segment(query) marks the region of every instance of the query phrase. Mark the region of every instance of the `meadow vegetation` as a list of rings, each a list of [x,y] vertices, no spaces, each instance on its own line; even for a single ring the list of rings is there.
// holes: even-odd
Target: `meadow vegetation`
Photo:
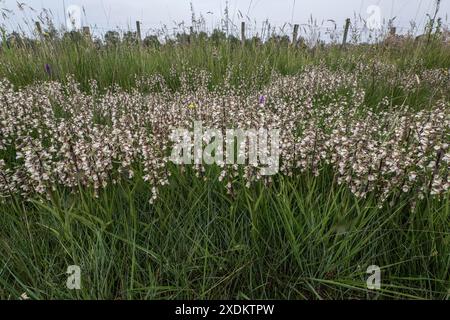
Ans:
[[[17,299],[24,293],[32,299],[360,299],[450,299],[450,201],[449,197],[450,127],[450,46],[437,31],[424,38],[407,37],[366,43],[304,45],[275,35],[263,42],[257,37],[242,42],[217,30],[212,33],[183,34],[162,44],[155,36],[139,41],[132,33],[123,39],[112,33],[100,41],[79,33],[48,33],[39,40],[4,34],[0,50],[0,267],[0,299]],[[168,160],[171,148],[170,133],[176,127],[190,128],[196,119],[213,128],[281,128],[280,173],[266,178],[258,173],[260,168],[249,165],[175,165]],[[80,265],[82,272],[82,290],[66,289],[67,266]],[[369,290],[366,285],[368,265],[379,265],[382,271],[381,290]]]

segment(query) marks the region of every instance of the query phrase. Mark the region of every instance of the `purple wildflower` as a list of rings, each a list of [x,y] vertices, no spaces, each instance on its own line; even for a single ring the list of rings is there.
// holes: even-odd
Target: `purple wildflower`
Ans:
[[[50,76],[51,76],[52,72],[51,68],[49,64],[45,64],[45,72]]]
[[[264,95],[260,95],[259,100],[259,104],[265,104],[266,100],[266,97]]]

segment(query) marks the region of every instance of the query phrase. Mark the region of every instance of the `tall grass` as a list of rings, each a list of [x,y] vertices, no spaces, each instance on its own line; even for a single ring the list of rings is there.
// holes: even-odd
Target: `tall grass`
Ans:
[[[263,84],[269,81],[271,73],[275,71],[284,74],[293,74],[312,64],[324,63],[330,68],[344,68],[350,71],[359,62],[371,63],[376,60],[394,64],[403,69],[417,69],[448,68],[450,64],[450,54],[449,45],[442,43],[440,37],[433,37],[430,42],[408,38],[397,44],[391,45],[383,42],[372,45],[350,45],[344,49],[339,45],[323,45],[312,48],[294,46],[281,39],[275,38],[264,43],[248,39],[244,46],[234,38],[227,38],[218,31],[218,36],[208,36],[198,33],[191,36],[180,37],[178,41],[171,41],[162,45],[141,46],[125,41],[106,45],[94,42],[79,35],[71,37],[44,40],[22,45],[4,45],[8,42],[6,35],[1,49],[0,62],[0,76],[6,77],[15,84],[21,86],[42,80],[50,80],[65,81],[67,75],[74,75],[76,80],[87,88],[89,79],[96,79],[101,88],[106,88],[117,84],[127,89],[134,88],[136,75],[162,74],[168,81],[174,71],[179,71],[186,66],[196,69],[208,70],[213,76],[213,84],[221,85],[230,69],[236,84],[255,77]],[[44,67],[47,63],[51,68],[52,74],[48,75]],[[178,84],[169,82],[175,90]]]
[[[148,205],[148,189],[141,179],[106,189],[96,200],[87,189],[74,198],[61,190],[56,192],[51,202],[11,203],[0,207],[2,224],[0,295],[2,299],[16,299],[24,292],[32,299],[76,298],[81,299],[209,299],[214,298],[263,299],[268,298],[291,299],[404,298],[449,299],[450,236],[448,226],[450,219],[448,195],[443,202],[427,199],[411,211],[406,200],[400,199],[394,204],[379,209],[374,199],[358,200],[342,187],[334,186],[326,172],[316,178],[306,174],[292,178],[280,178],[270,187],[258,185],[249,190],[243,186],[238,189],[234,198],[226,197],[223,185],[215,179],[204,182],[187,173],[174,175],[174,183],[162,190],[159,201],[152,205]],[[82,290],[70,291],[65,286],[67,265],[80,265],[82,272]],[[374,263],[382,269],[382,288],[378,292],[366,288],[366,268]]]

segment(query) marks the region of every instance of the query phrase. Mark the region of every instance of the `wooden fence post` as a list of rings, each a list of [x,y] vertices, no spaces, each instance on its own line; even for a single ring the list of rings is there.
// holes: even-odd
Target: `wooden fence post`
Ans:
[[[242,44],[244,44],[246,39],[245,34],[245,23],[243,20],[241,23],[241,40]]]
[[[136,33],[137,39],[139,43],[142,41],[141,28],[140,21],[136,21]]]
[[[189,31],[188,40],[189,44],[193,42],[195,34],[194,36],[194,27],[192,26],[189,27]]]
[[[88,38],[90,41],[91,37],[90,28],[89,26],[84,26],[82,29],[83,33],[87,40]]]
[[[42,39],[43,33],[42,34],[42,29],[39,21],[37,21],[35,22],[36,30],[40,38]]]
[[[299,26],[298,24],[294,24],[293,35],[292,39],[292,43],[295,47],[297,44],[298,32]]]
[[[395,37],[396,33],[396,27],[390,27],[389,33],[391,37]]]
[[[349,29],[350,24],[350,20],[348,17],[346,20],[343,39],[342,45],[345,46],[347,42],[348,31]]]

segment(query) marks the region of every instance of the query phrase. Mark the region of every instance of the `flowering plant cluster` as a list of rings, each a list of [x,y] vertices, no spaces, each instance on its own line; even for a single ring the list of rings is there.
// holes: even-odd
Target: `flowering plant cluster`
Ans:
[[[387,97],[370,107],[365,100],[366,95],[360,83],[380,74],[370,68],[390,68],[384,66],[374,65],[351,73],[338,70],[333,71],[321,66],[309,67],[304,72],[290,76],[273,75],[269,84],[262,88],[255,87],[234,86],[227,82],[220,88],[209,89],[209,75],[202,71],[194,73],[194,77],[181,75],[181,90],[171,91],[160,75],[137,80],[137,87],[128,93],[115,86],[101,93],[93,80],[87,93],[82,91],[74,80],[69,77],[66,84],[50,81],[18,89],[5,80],[0,80],[0,201],[16,196],[30,198],[37,194],[49,196],[59,185],[75,191],[81,186],[90,187],[96,192],[123,179],[132,179],[137,171],[141,172],[153,195],[151,201],[157,198],[158,188],[169,183],[172,142],[170,138],[176,128],[192,128],[195,121],[201,121],[205,126],[219,130],[263,128],[269,130],[279,130],[279,174],[292,176],[306,171],[318,176],[325,167],[332,167],[336,183],[347,185],[356,196],[363,197],[374,192],[382,202],[393,192],[411,193],[421,198],[428,194],[440,197],[449,190],[449,163],[450,113],[449,102],[444,98],[429,106],[417,109],[404,105],[393,105]],[[275,177],[261,175],[261,168],[253,163],[239,164],[217,163],[221,170],[220,178],[231,193],[237,177],[242,177],[248,186],[259,180],[269,183]],[[449,82],[444,72],[434,70],[419,75],[411,73],[397,80],[406,92],[414,91],[416,86],[428,83],[446,92]],[[191,165],[200,177],[204,175],[206,163],[196,163]],[[179,169],[184,170],[186,164],[181,164]]]

